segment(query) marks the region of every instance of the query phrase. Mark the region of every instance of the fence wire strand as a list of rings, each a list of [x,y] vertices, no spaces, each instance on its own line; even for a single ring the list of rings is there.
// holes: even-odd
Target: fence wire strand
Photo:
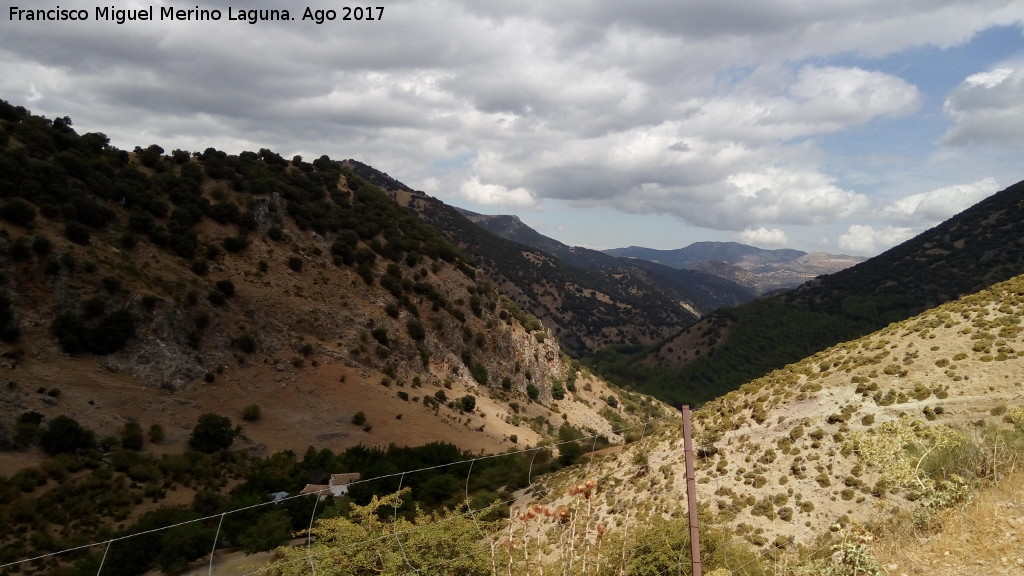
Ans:
[[[479,531],[483,534],[478,521],[480,514],[486,513],[498,506],[513,506],[523,500],[535,499],[539,502],[545,501],[549,495],[548,491],[539,487],[533,479],[538,455],[544,450],[582,441],[591,440],[590,461],[583,476],[591,474],[596,461],[598,433],[587,437],[508,452],[501,454],[484,455],[465,460],[403,471],[350,482],[350,486],[395,478],[399,478],[399,490],[404,484],[407,476],[465,464],[469,465],[465,487],[467,516],[473,520]],[[474,462],[524,455],[532,452],[527,476],[528,486],[521,495],[508,500],[494,502],[486,508],[475,510],[469,503],[469,486]],[[313,492],[292,495],[275,500],[238,508],[207,516],[74,547],[0,565],[0,569],[105,545],[104,551],[97,574],[101,573],[111,547],[116,543],[140,536],[151,534],[217,518],[218,525],[210,555],[208,573],[212,574],[216,547],[225,516],[304,497],[315,497],[306,536],[306,556],[301,561],[309,563],[311,574],[316,574],[316,555],[313,551],[313,532],[319,500],[330,491],[329,487]],[[648,431],[651,426],[673,419],[671,415],[613,431],[622,436],[633,430],[640,429],[641,434],[637,444],[643,444],[648,438]],[[402,545],[401,535],[424,527],[415,526],[404,532],[396,531],[387,538],[394,537],[409,568],[417,575],[425,569],[413,567]],[[370,544],[382,537],[349,544],[354,546]],[[265,567],[249,574],[258,574],[269,567]],[[397,521],[397,507],[392,517]],[[601,478],[604,479],[613,474],[615,470]],[[451,559],[442,565],[455,561]]]

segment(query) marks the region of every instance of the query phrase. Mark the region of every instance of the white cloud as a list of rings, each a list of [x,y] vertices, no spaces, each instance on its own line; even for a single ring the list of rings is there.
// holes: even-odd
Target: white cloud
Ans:
[[[758,222],[797,224],[819,223],[852,216],[866,209],[870,202],[865,196],[839,188],[830,177],[813,170],[786,169],[774,167],[755,173],[741,173],[729,177],[727,181],[741,193],[729,195],[728,209],[736,212],[736,219],[750,218]]]
[[[788,241],[787,235],[782,229],[776,228],[769,229],[764,227],[750,228],[744,230],[735,236],[736,241],[746,244],[763,247],[782,247],[787,245]]]
[[[536,204],[536,200],[529,190],[519,187],[511,189],[499,184],[482,183],[478,177],[474,177],[461,184],[460,193],[466,198],[479,204],[488,205],[496,205],[506,207],[528,207]]]
[[[872,256],[913,237],[918,232],[910,228],[891,226],[878,230],[869,225],[854,224],[849,226],[846,232],[839,237],[838,246],[842,251],[855,255],[861,255]]]
[[[931,226],[949,218],[993,194],[1001,189],[994,178],[989,177],[970,183],[945,187],[922,193],[909,195],[881,208],[881,213],[888,221],[921,226]]]
[[[1024,146],[1024,64],[1017,64],[1011,67],[1003,66],[990,71],[976,73],[968,77],[948,95],[944,104],[944,110],[953,122],[953,126],[943,135],[943,141],[950,145],[985,144]]]
[[[963,84],[966,86],[979,86],[983,88],[990,89],[997,86],[1013,75],[1014,68],[998,68],[989,72],[982,72],[974,74],[966,78]]]
[[[833,225],[830,236],[872,210],[867,194],[848,178],[871,170],[830,154],[829,144],[850,134],[887,130],[889,119],[914,114],[942,99],[953,124],[943,141],[952,145],[971,142],[1024,143],[1024,65],[984,62],[949,95],[929,94],[870,57],[962,44],[987,27],[1024,23],[1024,4],[1002,0],[853,0],[807,4],[778,0],[741,4],[709,0],[624,2],[620,0],[488,2],[469,0],[397,0],[386,6],[383,20],[358,25],[281,23],[236,26],[220,23],[28,26],[10,22],[0,39],[0,95],[44,115],[71,115],[80,131],[103,130],[123,149],[157,142],[167,149],[216,147],[232,152],[267,147],[284,154],[357,158],[450,202],[465,200],[515,209],[559,198],[574,206],[604,206],[635,214],[671,214],[693,225],[765,238],[798,237],[797,227]],[[895,201],[880,212],[895,225],[913,225],[939,214],[958,192],[934,192]],[[1002,172],[958,174],[960,182]],[[249,0],[253,7],[279,8],[269,0]],[[473,159],[458,165],[443,161],[471,153]],[[206,0],[202,7],[228,6],[230,0]],[[312,0],[312,8],[338,8],[322,0]],[[985,187],[959,191],[974,199]],[[66,0],[62,5],[95,4],[92,0]]]

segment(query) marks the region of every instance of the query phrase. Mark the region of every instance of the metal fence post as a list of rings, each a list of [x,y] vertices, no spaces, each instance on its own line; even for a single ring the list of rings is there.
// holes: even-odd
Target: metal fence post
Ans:
[[[689,405],[683,405],[682,410],[682,417],[684,440],[684,455],[686,476],[687,498],[687,507],[690,535],[692,571],[693,576],[702,576],[697,508],[697,499],[692,442],[691,417]]]

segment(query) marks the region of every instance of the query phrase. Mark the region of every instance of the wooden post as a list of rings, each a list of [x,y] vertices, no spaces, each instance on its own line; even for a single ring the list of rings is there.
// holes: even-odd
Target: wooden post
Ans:
[[[693,455],[691,423],[690,417],[691,413],[688,405],[683,405],[682,410],[682,416],[684,439],[684,455],[686,476],[687,498],[687,507],[689,522],[691,548],[692,570],[692,576],[702,576],[697,508],[696,486]]]

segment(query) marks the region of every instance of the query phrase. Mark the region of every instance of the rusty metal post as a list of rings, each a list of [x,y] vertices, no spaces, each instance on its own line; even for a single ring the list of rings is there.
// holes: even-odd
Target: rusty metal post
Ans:
[[[702,576],[698,522],[696,486],[692,443],[691,414],[689,406],[685,404],[682,408],[682,417],[684,440],[684,455],[686,476],[687,498],[687,507],[689,523],[691,549],[692,571],[692,576]]]

